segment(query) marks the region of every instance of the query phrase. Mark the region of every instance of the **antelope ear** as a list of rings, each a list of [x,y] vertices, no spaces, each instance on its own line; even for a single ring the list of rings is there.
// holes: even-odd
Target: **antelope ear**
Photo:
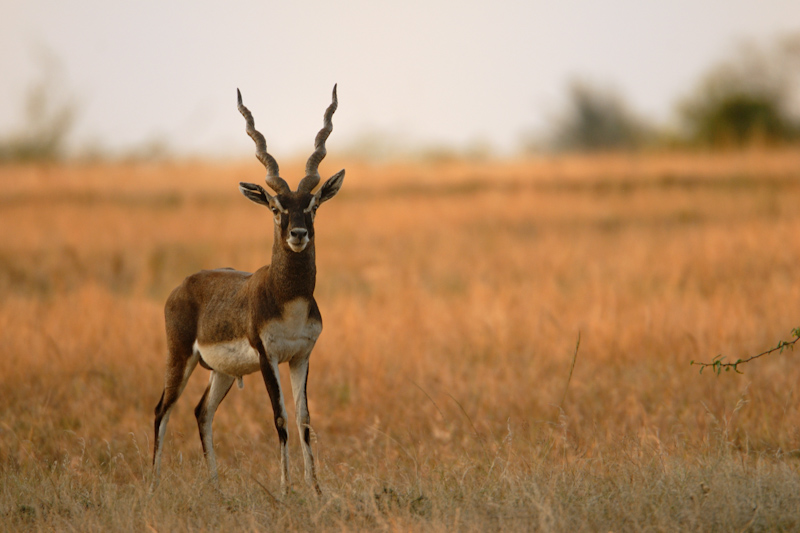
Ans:
[[[326,181],[315,195],[319,204],[320,204],[334,197],[339,191],[343,183],[345,172],[344,168]]]
[[[239,190],[245,197],[254,202],[269,207],[270,205],[269,201],[272,197],[268,194],[264,188],[258,185],[250,183],[240,182],[239,185]]]

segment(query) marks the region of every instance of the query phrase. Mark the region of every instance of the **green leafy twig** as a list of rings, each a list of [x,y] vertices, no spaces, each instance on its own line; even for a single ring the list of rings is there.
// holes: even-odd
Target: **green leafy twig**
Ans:
[[[744,364],[761,357],[777,351],[781,353],[788,348],[793,350],[794,346],[800,339],[800,327],[792,330],[793,339],[789,341],[785,341],[781,340],[776,347],[745,359],[739,359],[734,362],[724,362],[725,357],[720,354],[715,357],[711,363],[699,362],[691,361],[691,365],[695,365],[700,366],[700,374],[706,367],[710,367],[717,375],[721,374],[722,370],[728,371],[732,370],[737,373],[742,373],[738,368],[739,365]]]

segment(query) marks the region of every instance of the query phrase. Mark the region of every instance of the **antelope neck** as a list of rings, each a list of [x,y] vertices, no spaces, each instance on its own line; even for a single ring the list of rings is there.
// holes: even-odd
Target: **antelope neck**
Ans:
[[[312,298],[315,286],[316,274],[314,242],[310,242],[302,252],[294,252],[284,249],[283,243],[276,241],[273,247],[272,259],[267,280],[269,291],[278,302],[285,303],[298,298]]]

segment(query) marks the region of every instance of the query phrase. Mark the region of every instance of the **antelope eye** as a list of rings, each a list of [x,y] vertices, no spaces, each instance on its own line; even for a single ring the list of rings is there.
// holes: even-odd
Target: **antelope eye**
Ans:
[[[279,210],[275,207],[272,207],[270,208],[273,214],[277,215],[279,214]]]

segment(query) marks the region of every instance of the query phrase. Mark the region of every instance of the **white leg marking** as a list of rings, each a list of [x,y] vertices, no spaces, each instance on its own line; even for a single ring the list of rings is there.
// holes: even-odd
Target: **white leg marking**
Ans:
[[[171,410],[171,408],[162,418],[159,426],[158,435],[158,442],[154,462],[154,476],[153,485],[155,485],[160,475],[160,466],[165,434]]]
[[[215,412],[221,402],[231,387],[235,378],[221,373],[212,371],[209,380],[209,389],[205,401],[205,412],[200,429],[201,436],[207,460],[210,475],[212,480],[216,483],[218,479],[217,469],[213,444],[212,425]]]
[[[154,460],[154,473],[153,482],[151,486],[151,490],[158,482],[160,474],[160,466],[167,424],[172,410],[177,402],[177,400],[170,405],[164,414],[160,423],[158,433],[158,440]],[[180,397],[187,384],[189,379],[195,368],[199,360],[199,355],[195,352],[187,361],[176,398]],[[165,390],[169,383],[165,378]]]
[[[270,362],[276,380],[278,391],[280,412],[274,414],[279,416],[279,419],[276,424],[286,430],[288,416],[285,407],[284,399],[280,381],[280,376],[278,367],[278,363],[275,359]],[[283,494],[287,493],[290,480],[289,475],[288,434],[287,439],[280,443],[281,459],[281,485]]]
[[[308,357],[296,363],[294,361],[290,362],[290,375],[294,400],[296,405],[296,421],[298,429],[304,461],[305,479],[307,485],[312,486],[317,492],[321,492],[317,481],[313,455],[310,445],[306,440],[306,431],[310,432],[310,418],[307,403],[306,387],[308,371],[309,367],[308,362]]]

